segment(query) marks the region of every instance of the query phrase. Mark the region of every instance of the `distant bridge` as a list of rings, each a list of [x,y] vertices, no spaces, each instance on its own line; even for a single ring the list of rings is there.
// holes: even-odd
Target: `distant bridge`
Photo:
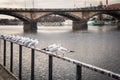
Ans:
[[[54,14],[69,18],[69,19],[73,21],[73,26],[72,24],[73,30],[83,30],[87,29],[87,22],[89,19],[90,18],[96,15],[103,14],[111,15],[112,16],[117,19],[118,19],[118,28],[120,28],[120,8],[116,8],[100,7],[90,7],[88,8],[70,8],[54,9],[44,9],[28,8],[30,9],[26,8],[0,8],[0,14],[3,14],[12,16],[17,18],[23,21],[24,23],[24,30],[27,31],[36,31],[37,29],[37,22],[42,18],[46,16],[48,16]]]

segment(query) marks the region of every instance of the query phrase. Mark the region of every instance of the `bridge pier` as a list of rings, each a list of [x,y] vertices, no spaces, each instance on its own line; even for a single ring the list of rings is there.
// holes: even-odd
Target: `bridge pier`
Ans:
[[[120,29],[120,19],[117,23],[117,27],[119,31]]]
[[[24,31],[25,32],[36,32],[37,30],[37,22],[35,21],[31,21],[27,22],[24,22],[23,26],[24,24],[24,29],[23,27]]]
[[[73,21],[72,29],[75,30],[87,30],[88,26],[87,27],[87,22],[85,20],[84,22],[78,21]]]

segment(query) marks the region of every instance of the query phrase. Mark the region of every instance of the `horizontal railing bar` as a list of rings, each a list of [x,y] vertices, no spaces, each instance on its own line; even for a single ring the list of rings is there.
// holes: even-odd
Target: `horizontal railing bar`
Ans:
[[[36,51],[49,55],[51,55],[52,56],[60,59],[74,64],[77,65],[78,65],[91,70],[99,73],[107,76],[112,78],[120,80],[120,74],[115,73],[111,71],[97,67],[83,62],[76,60],[66,57],[61,57],[63,56],[52,54],[54,53],[44,51],[38,48],[29,47],[22,45],[23,46],[28,48],[33,49]],[[20,45],[22,44],[14,43]]]
[[[115,79],[119,79],[118,80],[120,79],[120,74],[115,73],[111,71],[100,68],[86,63],[84,63],[80,61],[76,60],[66,57],[61,57],[60,55],[56,55],[49,52],[44,51],[37,48],[34,48],[35,50],[40,52],[43,53],[50,55],[52,55],[52,56],[60,59],[74,64],[79,65],[83,67],[91,70],[105,75],[109,77],[111,77]]]
[[[74,64],[79,65],[83,67],[91,70],[105,75],[109,77],[111,77],[115,79],[119,79],[118,80],[120,79],[120,74],[115,73],[111,71],[100,68],[89,64],[84,63],[80,61],[76,60],[66,57],[62,57],[58,55],[52,54],[51,52],[47,52],[39,49],[37,48],[32,48],[39,52],[44,53],[48,55],[52,55],[52,56],[63,60]],[[28,48],[30,48],[29,46]]]

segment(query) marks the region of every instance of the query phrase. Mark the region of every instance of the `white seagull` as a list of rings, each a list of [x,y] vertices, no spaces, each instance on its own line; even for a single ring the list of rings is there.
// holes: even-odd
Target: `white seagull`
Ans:
[[[46,46],[48,47],[41,49],[46,51],[55,52],[57,54],[58,49],[58,45],[54,44],[48,46]]]
[[[26,46],[30,47],[34,47],[35,48],[39,41],[36,39],[32,39],[28,37],[23,37],[16,35],[10,35],[4,34],[0,34],[0,38],[13,42]]]
[[[57,54],[55,55],[57,55],[58,51],[59,52],[63,53],[63,55],[66,53],[74,52],[76,51],[72,51],[65,48],[58,44],[54,44],[47,46],[48,47],[41,49],[43,50],[52,52]]]
[[[34,49],[39,42],[37,39],[32,40],[34,39],[30,39],[31,42],[28,44],[28,47],[33,47]]]

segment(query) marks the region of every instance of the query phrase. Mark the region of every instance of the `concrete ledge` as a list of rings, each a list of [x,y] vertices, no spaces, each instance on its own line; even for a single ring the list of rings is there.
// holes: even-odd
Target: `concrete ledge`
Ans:
[[[4,67],[0,64],[0,80],[18,80],[15,76]]]

